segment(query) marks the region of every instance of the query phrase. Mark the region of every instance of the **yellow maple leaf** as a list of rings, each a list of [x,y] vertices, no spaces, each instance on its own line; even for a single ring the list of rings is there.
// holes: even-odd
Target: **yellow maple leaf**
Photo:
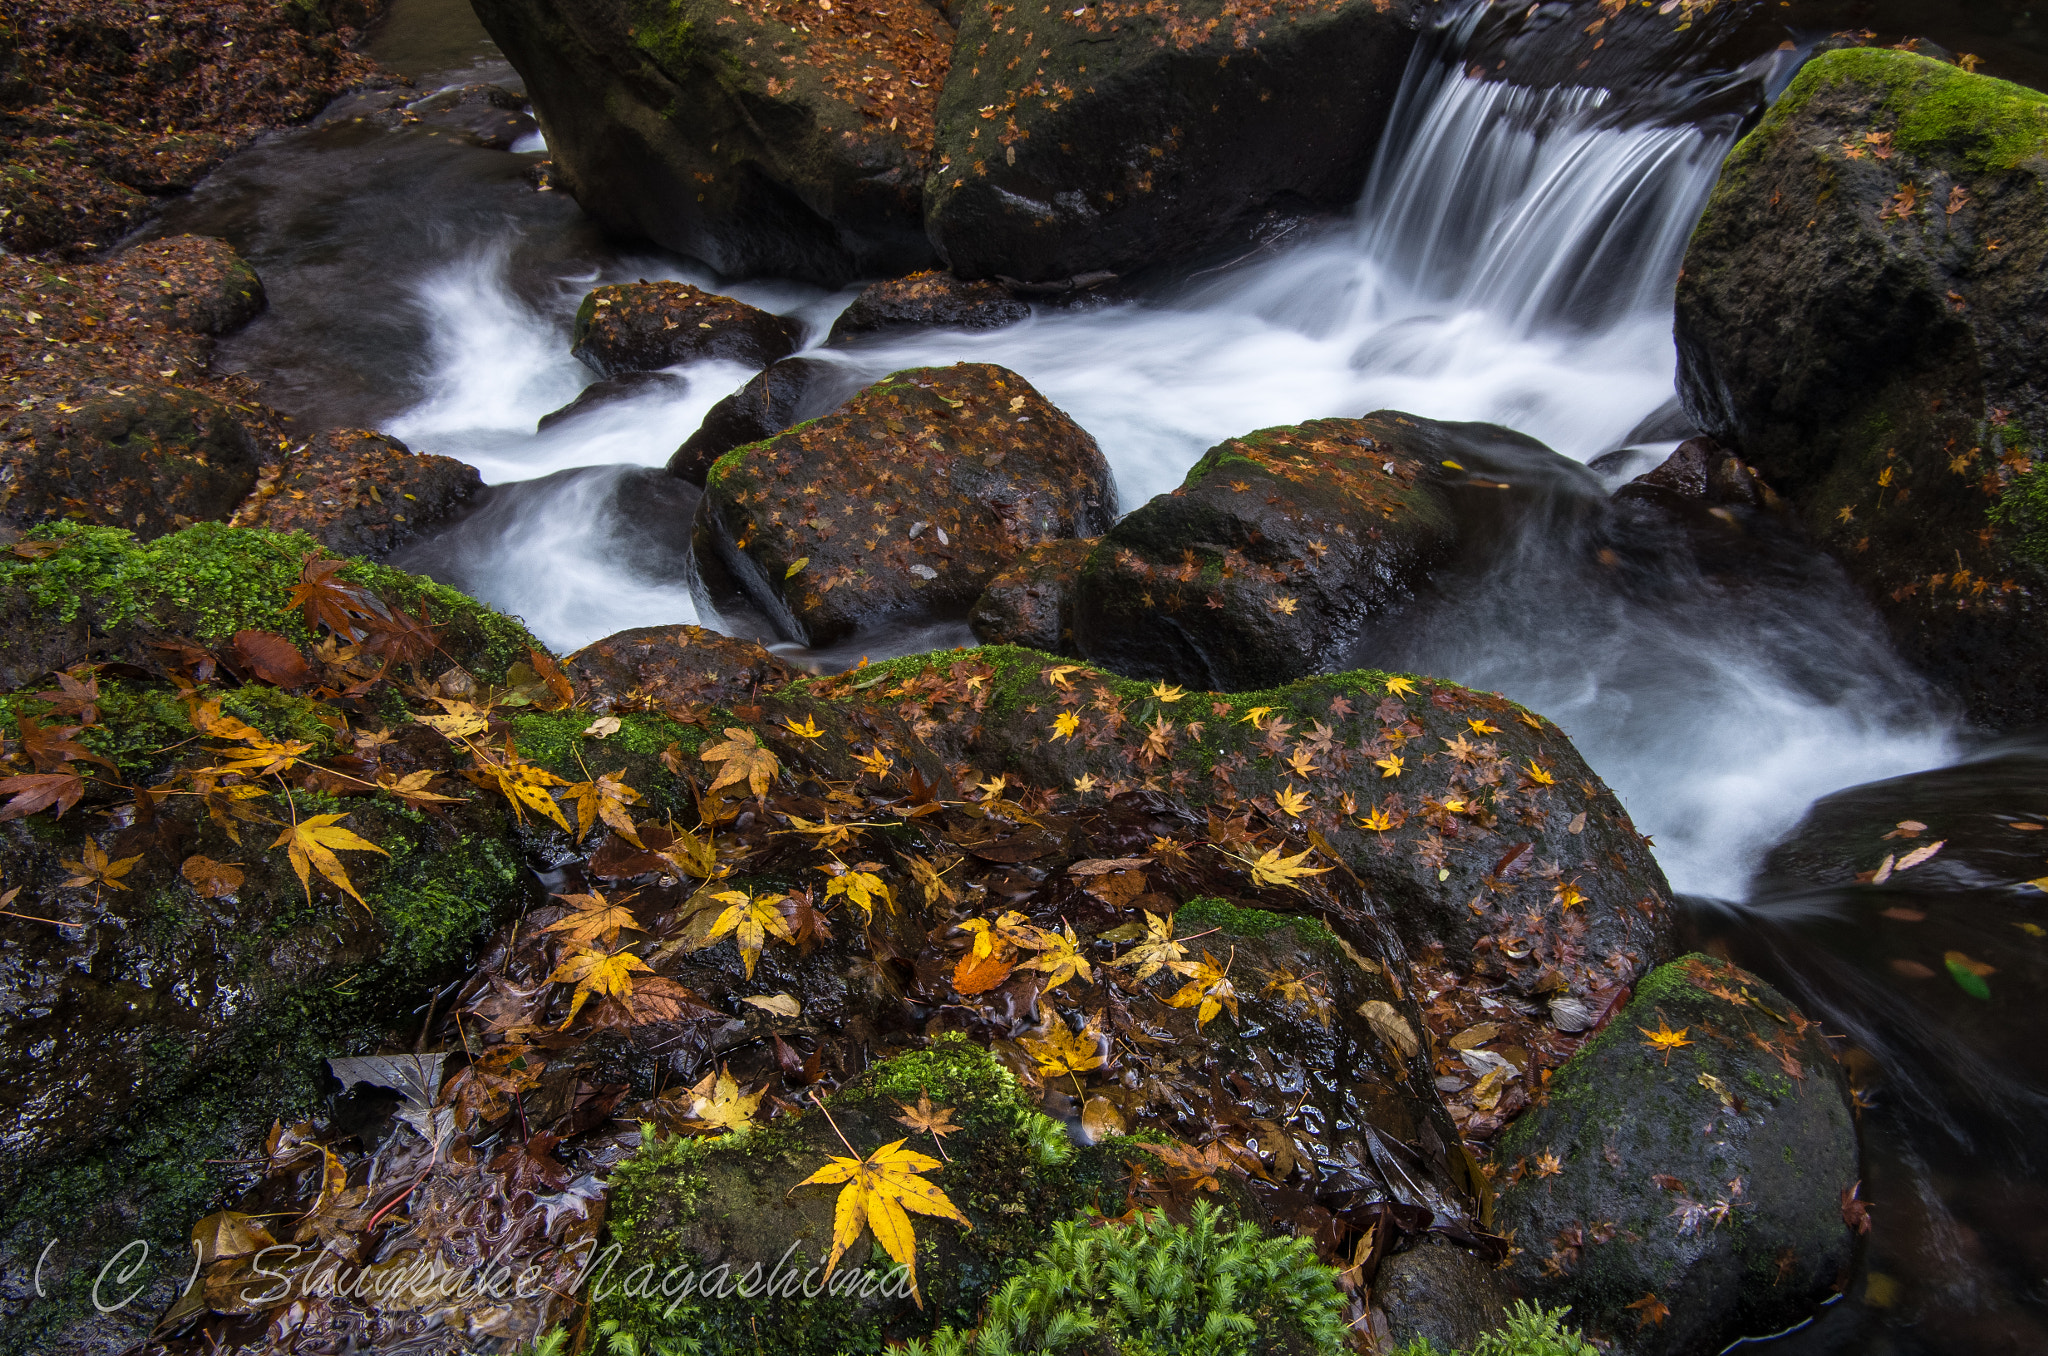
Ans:
[[[1315,981],[1315,974],[1299,975],[1287,966],[1276,966],[1269,974],[1264,992],[1277,995],[1281,1002],[1302,1007],[1308,1011],[1325,1030],[1329,1030],[1332,1014],[1332,1005],[1329,993]]]
[[[411,717],[413,721],[427,726],[452,741],[461,739],[484,731],[488,725],[488,713],[468,702],[437,697],[437,701],[444,709],[442,714],[416,714]]]
[[[1500,733],[1500,727],[1491,724],[1482,718],[1477,719],[1468,719],[1467,724],[1473,732],[1481,735],[1494,734]]]
[[[753,1125],[753,1119],[767,1088],[745,1095],[726,1067],[721,1067],[716,1074],[708,1073],[684,1095],[690,1099],[689,1129],[742,1132]]]
[[[1383,808],[1376,808],[1357,820],[1358,827],[1365,830],[1383,833],[1393,828],[1391,817]]]
[[[1273,793],[1276,805],[1284,814],[1297,819],[1303,816],[1310,807],[1310,798],[1306,793],[1296,791],[1290,782],[1284,789]]]
[[[702,880],[711,880],[727,873],[727,869],[719,866],[716,859],[716,849],[712,831],[707,827],[704,837],[700,838],[690,831],[676,826],[670,823],[671,841],[666,848],[658,850],[657,855],[674,867],[679,874]]]
[[[61,883],[65,888],[101,887],[122,890],[129,888],[121,884],[119,878],[130,872],[141,859],[140,855],[114,861],[90,839],[86,839],[81,849],[81,861],[65,861],[61,864],[73,871],[73,876]]]
[[[568,785],[559,794],[576,808],[577,824],[574,833],[578,839],[585,838],[600,819],[616,831],[620,837],[637,847],[644,847],[626,807],[641,802],[641,793],[623,783],[624,769],[582,782]]]
[[[345,815],[337,813],[315,816],[282,826],[283,832],[270,847],[285,847],[310,904],[310,869],[317,869],[324,878],[363,904],[363,900],[333,851],[339,850],[370,851],[390,855],[384,849],[337,824]]]
[[[880,1147],[866,1158],[836,1156],[798,1186],[846,1184],[837,1199],[832,1248],[825,1274],[829,1280],[842,1254],[868,1229],[886,1253],[906,1269],[915,1301],[922,1307],[915,1270],[915,1234],[906,1210],[952,1220],[969,1230],[973,1226],[937,1185],[919,1175],[943,1167],[938,1159],[904,1148],[907,1138]]]
[[[572,946],[582,948],[600,940],[606,946],[614,945],[621,929],[644,931],[623,901],[609,902],[601,891],[555,895],[571,906],[572,911],[569,915],[546,926],[542,931],[565,933]]]
[[[752,730],[740,727],[725,729],[726,741],[703,750],[699,755],[700,761],[725,763],[709,789],[712,793],[725,786],[746,781],[755,796],[763,796],[779,770],[779,764],[774,754],[760,745],[758,737]]]
[[[746,976],[750,981],[767,936],[771,934],[789,942],[795,941],[787,920],[775,906],[785,897],[779,894],[754,897],[748,892],[735,890],[716,893],[712,898],[727,905],[716,920],[706,938],[707,946],[732,932],[742,957]]]
[[[1299,877],[1328,873],[1335,868],[1313,868],[1300,865],[1310,854],[1310,849],[1290,857],[1282,857],[1279,847],[1267,850],[1259,859],[1248,863],[1254,882],[1263,885],[1286,886],[1299,889]]]
[[[891,888],[878,876],[867,871],[850,870],[831,878],[826,887],[826,899],[843,896],[862,908],[865,919],[872,919],[875,904],[878,900],[895,907]]]
[[[1639,1026],[1639,1030],[1648,1038],[1646,1043],[1654,1050],[1663,1052],[1667,1066],[1670,1052],[1693,1043],[1686,1038],[1690,1027],[1682,1027],[1675,1031],[1670,1030],[1667,1022],[1660,1016],[1659,1029],[1655,1031]]]
[[[1174,937],[1173,915],[1161,916],[1146,910],[1146,938],[1109,963],[1116,967],[1137,967],[1132,979],[1138,983],[1150,978],[1166,965],[1184,958],[1186,950]]]
[[[1071,710],[1060,712],[1051,728],[1057,738],[1070,738],[1078,731],[1080,724],[1079,717]]]
[[[1320,770],[1313,762],[1312,756],[1306,746],[1298,746],[1286,761],[1296,775],[1307,778]]]
[[[1075,779],[1073,783],[1074,790],[1079,793],[1085,795],[1093,791],[1099,783],[1091,774],[1083,774],[1083,776]]]
[[[1258,729],[1264,716],[1276,708],[1266,706],[1254,706],[1235,723],[1247,723]]]
[[[1063,932],[1032,928],[1037,937],[1024,945],[1037,949],[1039,953],[1031,960],[1023,963],[1017,968],[1038,970],[1046,973],[1045,989],[1049,992],[1077,976],[1086,982],[1092,982],[1092,970],[1089,962],[1079,954],[1080,943],[1071,926],[1066,924]]]
[[[494,785],[513,806],[516,818],[523,820],[524,809],[532,809],[547,817],[568,832],[574,832],[553,795],[552,788],[566,786],[567,782],[546,769],[526,762],[519,758],[508,736],[502,756],[477,752],[478,767],[466,774],[473,781]]]
[[[1057,665],[1044,670],[1042,675],[1049,684],[1060,689],[1068,689],[1072,686],[1069,675],[1083,671],[1084,665]]]
[[[1554,776],[1541,768],[1532,758],[1527,762],[1526,774],[1531,781],[1540,786],[1550,786],[1555,784]]]
[[[1037,1061],[1040,1072],[1049,1076],[1074,1075],[1103,1067],[1101,1032],[1092,1018],[1079,1034],[1072,1032],[1063,1019],[1054,1014],[1045,1036],[1025,1036],[1018,1043]]]
[[[591,993],[628,999],[633,991],[632,972],[650,972],[651,968],[645,961],[625,950],[609,953],[593,948],[578,949],[549,975],[549,982],[569,982],[575,984],[570,1010],[559,1029],[567,1029]]]
[[[1205,950],[1201,962],[1176,961],[1168,967],[1176,973],[1188,977],[1188,982],[1166,1001],[1175,1008],[1197,1007],[1197,1030],[1227,1006],[1235,1022],[1239,1014],[1235,990],[1227,976],[1228,964],[1219,965],[1211,953]]]
[[[815,720],[808,714],[801,724],[790,718],[785,718],[783,723],[790,732],[806,739],[815,740],[822,738],[824,730],[816,725]]]
[[[1295,615],[1298,604],[1298,600],[1292,597],[1281,595],[1268,601],[1269,610],[1291,616]]]
[[[893,761],[886,752],[878,749],[868,754],[855,754],[854,759],[869,774],[879,779],[887,776],[893,765]]]
[[[254,777],[280,773],[298,764],[301,757],[313,747],[310,742],[296,740],[272,741],[251,730],[243,739],[248,748],[222,751],[218,771],[238,773],[245,777]]]
[[[1382,769],[1382,779],[1400,777],[1404,767],[1403,758],[1399,755],[1390,755],[1374,761],[1374,765]]]
[[[1161,681],[1150,690],[1152,695],[1162,703],[1170,704],[1180,701],[1187,695],[1185,690],[1176,685],[1171,685]]]
[[[1553,889],[1553,902],[1562,909],[1568,909],[1583,904],[1585,897],[1578,887],[1576,880],[1557,883]]]
[[[1394,676],[1387,679],[1386,690],[1390,693],[1406,696],[1415,695],[1416,689],[1412,681],[1404,676]]]

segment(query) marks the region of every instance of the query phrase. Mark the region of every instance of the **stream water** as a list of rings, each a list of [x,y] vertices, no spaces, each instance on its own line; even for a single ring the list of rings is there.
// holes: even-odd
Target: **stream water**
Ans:
[[[1687,431],[1673,399],[1672,290],[1684,244],[1738,129],[1727,119],[1633,126],[1601,90],[1488,86],[1459,74],[1448,32],[1412,66],[1393,126],[1354,216],[1302,227],[1254,256],[1111,304],[1039,309],[1029,321],[994,333],[919,334],[832,351],[815,347],[851,296],[780,281],[719,279],[694,263],[605,240],[562,193],[536,192],[521,175],[542,150],[487,150],[423,129],[390,130],[345,119],[270,139],[214,175],[155,228],[227,236],[266,279],[271,309],[221,351],[305,426],[371,425],[478,467],[492,488],[470,514],[396,559],[521,616],[551,645],[566,650],[628,626],[701,620],[687,564],[687,519],[696,493],[658,470],[713,404],[750,374],[714,361],[680,370],[681,382],[536,430],[594,377],[568,356],[568,324],[580,296],[599,281],[681,278],[803,320],[814,357],[845,367],[850,384],[913,365],[986,360],[1017,370],[1098,438],[1128,509],[1171,487],[1209,444],[1263,426],[1392,407],[1436,418],[1495,421],[1531,434],[1617,483],[1655,464]],[[1698,934],[1788,984],[1844,1031],[1875,1031],[1871,1011],[1893,1001],[1878,959],[1857,960],[1829,938],[1846,906],[1751,889],[1760,858],[1827,792],[1957,761],[1971,745],[1949,708],[1892,654],[1877,620],[1827,559],[1788,535],[1743,546],[1739,570],[1705,569],[1685,551],[1652,551],[1621,573],[1588,565],[1583,543],[1564,530],[1514,542],[1458,591],[1420,600],[1365,658],[1501,691],[1557,719],[1650,835],[1674,887],[1702,901]],[[1860,1041],[1893,1052],[1892,1087],[1920,1087],[1864,1119],[1887,1268],[1938,1270],[1941,1283],[1854,1298],[1785,1346],[1807,1352],[2048,1350],[2048,1245],[2015,1205],[2036,1178],[2008,1151],[2040,1126],[2039,1097],[2005,1098],[1944,1121],[1929,1108],[1954,1101],[1931,1042]],[[517,83],[460,0],[399,0],[371,50],[427,89],[472,81]],[[930,631],[868,638],[852,654],[927,648]]]

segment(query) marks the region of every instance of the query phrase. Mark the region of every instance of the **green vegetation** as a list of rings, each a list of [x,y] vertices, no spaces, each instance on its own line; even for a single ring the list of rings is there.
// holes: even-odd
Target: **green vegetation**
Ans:
[[[1920,157],[1953,160],[1972,171],[2007,174],[2048,152],[2048,94],[1918,55],[1888,49],[1864,47],[1827,52],[1808,63],[1771,111],[1730,157],[1731,170],[1752,161],[1820,90],[1854,84],[1886,92],[1871,131],[1892,130],[1895,149]]]
[[[1569,1309],[1546,1310],[1517,1301],[1509,1310],[1507,1323],[1501,1328],[1482,1337],[1468,1353],[1445,1353],[1426,1338],[1415,1338],[1396,1350],[1392,1356],[1596,1356],[1596,1348],[1576,1330],[1564,1325]]]
[[[1150,1356],[1250,1356],[1255,1353],[1308,1350],[1335,1352],[1343,1349],[1342,1297],[1331,1269],[1318,1263],[1306,1239],[1271,1239],[1246,1222],[1226,1232],[1219,1227],[1220,1209],[1201,1201],[1185,1226],[1149,1211],[1130,1224],[1100,1226],[1070,1221],[1054,1225],[1050,1244],[993,1295],[981,1325],[970,1333],[943,1327],[927,1342],[911,1342],[905,1356],[1008,1356],[1012,1353],[1090,1353],[1107,1349]]]

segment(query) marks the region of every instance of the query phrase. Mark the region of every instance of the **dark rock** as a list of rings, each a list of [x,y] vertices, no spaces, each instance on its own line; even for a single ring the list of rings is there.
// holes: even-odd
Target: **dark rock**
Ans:
[[[304,532],[338,555],[382,556],[450,515],[483,488],[477,470],[449,457],[411,452],[400,440],[373,431],[336,429],[322,433],[306,446],[292,453],[273,479],[268,477],[233,515],[236,525],[265,527],[278,532]]]
[[[752,599],[794,638],[816,646],[893,616],[962,616],[993,576],[1025,549],[1049,539],[1102,532],[1114,510],[1110,472],[1094,440],[1017,375],[984,363],[902,371],[862,391],[830,415],[747,447],[712,467],[696,520],[697,556],[717,555]]]
[[[992,579],[968,616],[976,637],[986,644],[1016,645],[1055,654],[1073,653],[1073,591],[1080,569],[1098,543],[1093,538],[1052,540],[1029,549]]]
[[[21,435],[0,450],[0,520],[23,527],[60,517],[127,528],[147,539],[200,520],[225,518],[257,482],[258,453],[246,429],[225,405],[192,389],[136,382],[120,390],[81,396],[77,407],[45,406],[29,419]]]
[[[187,235],[140,244],[120,254],[115,275],[116,294],[145,313],[155,311],[171,329],[219,337],[240,328],[265,308],[268,300],[259,277],[224,240]]]
[[[628,371],[599,380],[586,387],[570,402],[541,416],[536,428],[543,431],[565,421],[615,402],[632,399],[655,390],[666,390],[677,395],[687,388],[688,380],[678,374],[656,370],[652,371]]]
[[[1447,424],[1382,411],[1361,419],[1328,419],[1248,434],[1213,447],[1190,471],[1181,488],[1152,500],[1112,528],[1079,575],[1073,624],[1080,653],[1119,672],[1230,692],[1284,682],[1337,664],[1369,618],[1410,597],[1432,567],[1451,558],[1463,539],[1479,546],[1500,539],[1507,521],[1556,491],[1593,485],[1590,473],[1523,436],[1491,425]]]
[[[760,646],[693,625],[632,628],[594,642],[563,660],[563,671],[575,687],[578,702],[599,714],[640,705],[699,707],[709,705],[730,706],[781,686],[791,677],[785,665]]]
[[[767,368],[709,410],[701,426],[679,448],[668,463],[669,473],[701,486],[712,464],[733,448],[765,439],[809,418],[826,415],[857,389],[859,378],[842,366],[812,358],[786,358]]]
[[[966,282],[943,270],[930,270],[870,285],[834,321],[826,346],[840,346],[858,336],[910,329],[955,329],[982,330],[1000,328],[1029,318],[1030,308],[999,283],[985,280]]]
[[[1401,1347],[1421,1338],[1443,1352],[1470,1351],[1481,1337],[1497,1329],[1504,1321],[1508,1292],[1492,1266],[1473,1251],[1433,1236],[1412,1249],[1384,1258],[1372,1286],[1373,1305],[1385,1313],[1391,1338]]]
[[[528,99],[523,95],[494,84],[476,83],[443,90],[403,105],[396,118],[404,124],[420,123],[465,134],[479,145],[496,149],[508,149],[517,141],[536,129],[537,123],[528,111]]]
[[[929,265],[934,255],[922,224],[922,196],[931,148],[932,113],[953,41],[950,23],[927,5],[842,0],[830,10],[688,0],[664,11],[626,3],[569,4],[554,0],[478,0],[477,14],[524,80],[546,133],[557,179],[601,223],[703,260],[725,276],[786,276],[835,287],[859,277],[891,276]]]
[[[1878,607],[1904,654],[1963,695],[1976,719],[2006,726],[2048,718],[2048,700],[2037,677],[2048,657],[2048,633],[2038,614],[2048,581],[2048,482],[2029,473],[2048,425],[2048,389],[2041,357],[2048,349],[2048,224],[2037,209],[2048,173],[2048,96],[1903,52],[1854,48],[1817,57],[1731,157],[1688,252],[1676,302],[1681,393],[1700,426],[1767,476]]]
[[[765,367],[796,350],[803,335],[799,323],[680,282],[644,283],[602,286],[587,295],[576,313],[572,343],[574,356],[607,378],[634,371],[648,371],[698,359],[719,358]]]
[[[1325,0],[1286,9],[1239,10],[1215,0],[1192,0],[1167,8],[1121,3],[1019,10],[963,5],[950,75],[939,101],[936,161],[925,191],[930,237],[960,278],[1006,277],[1035,283],[1183,259],[1242,243],[1269,210],[1347,209],[1356,202],[1416,36],[1408,15],[1369,0]]]
[[[1711,438],[1696,437],[1681,444],[1664,463],[1616,490],[1614,498],[1672,505],[1736,506],[1753,509],[1776,505],[1776,497],[1742,461]]]
[[[1711,1353],[1740,1337],[1772,1334],[1798,1322],[1847,1281],[1856,1237],[1845,1218],[1859,1178],[1857,1137],[1845,1078],[1819,1029],[1760,979],[1726,963],[1695,954],[1657,969],[1622,1013],[1551,1078],[1546,1097],[1503,1135],[1494,1158],[1507,1168],[1495,1211],[1496,1227],[1513,1230],[1519,1250],[1508,1265],[1509,1282],[1546,1305],[1570,1304],[1573,1322],[1625,1354]],[[1663,1052],[1653,1048],[1644,1032],[1677,1032],[1689,1043]]]

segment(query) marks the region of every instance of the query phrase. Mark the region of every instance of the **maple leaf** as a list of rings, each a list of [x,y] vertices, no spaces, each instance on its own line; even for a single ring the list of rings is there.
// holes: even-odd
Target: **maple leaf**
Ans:
[[[1161,681],[1150,690],[1152,696],[1161,702],[1167,704],[1175,703],[1183,699],[1187,694],[1184,689],[1176,685],[1171,685]]]
[[[1254,706],[1235,723],[1244,723],[1252,725],[1255,730],[1260,728],[1260,724],[1264,716],[1271,712],[1274,708],[1266,706]]]
[[[703,750],[699,755],[700,761],[725,763],[709,789],[712,793],[727,785],[735,785],[745,780],[755,796],[763,796],[780,769],[775,754],[760,745],[757,735],[751,730],[739,727],[725,729],[726,741]]]
[[[1331,996],[1322,986],[1313,982],[1314,974],[1298,975],[1288,967],[1276,965],[1270,973],[1264,992],[1277,995],[1282,1003],[1303,1007],[1326,1031],[1330,1027],[1332,1012]]]
[[[1076,792],[1085,795],[1093,791],[1099,783],[1091,774],[1085,774],[1081,777],[1074,779],[1073,787]]]
[[[569,1012],[558,1029],[566,1030],[591,994],[629,999],[633,991],[632,973],[652,971],[645,961],[625,950],[608,953],[599,949],[586,947],[575,951],[549,975],[549,982],[567,982],[576,984]]]
[[[1310,809],[1310,797],[1305,793],[1296,791],[1290,782],[1284,789],[1273,793],[1276,806],[1289,817],[1299,819]]]
[[[808,820],[793,813],[785,813],[785,817],[792,827],[787,832],[812,836],[816,841],[814,845],[822,850],[850,846],[864,826],[835,822],[828,817],[817,821]]]
[[[1417,690],[1411,680],[1404,676],[1396,676],[1388,678],[1385,691],[1403,696],[1415,695]]]
[[[1077,665],[1058,665],[1042,670],[1041,676],[1050,685],[1064,690],[1071,688],[1070,674],[1084,671],[1085,666]]]
[[[1254,882],[1262,885],[1283,886],[1300,889],[1299,878],[1326,873],[1335,868],[1314,868],[1301,865],[1313,849],[1307,849],[1292,857],[1283,857],[1279,847],[1269,849],[1257,860],[1248,862]]]
[[[943,1158],[947,1157],[942,1140],[945,1135],[958,1132],[964,1128],[952,1122],[954,1109],[949,1107],[932,1107],[927,1091],[921,1089],[919,1100],[915,1107],[905,1103],[897,1103],[903,1114],[893,1119],[917,1132],[932,1134]]]
[[[573,832],[550,788],[569,785],[564,779],[543,768],[520,760],[508,734],[502,757],[479,754],[477,768],[465,774],[473,780],[494,785],[513,806],[516,818],[522,821],[524,809],[532,809],[548,818],[567,832]]]
[[[984,955],[969,950],[957,963],[950,981],[956,991],[963,995],[972,995],[989,991],[1004,982],[1014,970],[1013,953],[1007,948]]]
[[[1376,808],[1356,821],[1359,828],[1370,831],[1384,833],[1394,827],[1391,817],[1384,808]]]
[[[1055,1014],[1045,1036],[1024,1036],[1019,1043],[1038,1063],[1040,1072],[1049,1076],[1074,1075],[1103,1067],[1101,1032],[1092,1018],[1079,1034],[1074,1032]]]
[[[411,718],[413,722],[427,726],[451,740],[459,740],[484,731],[489,725],[489,712],[469,702],[446,698],[436,698],[437,703],[443,707],[443,714],[414,714]]]
[[[1628,1310],[1639,1311],[1639,1328],[1655,1325],[1660,1327],[1671,1311],[1654,1293],[1647,1293],[1644,1297],[1623,1307]]]
[[[1381,769],[1383,779],[1399,777],[1403,773],[1404,764],[1401,755],[1391,755],[1374,761],[1374,765]]]
[[[377,781],[379,788],[408,805],[422,807],[438,803],[462,803],[464,798],[437,793],[427,789],[440,774],[432,769],[423,769],[400,777],[390,772],[380,772]]]
[[[86,789],[82,776],[65,765],[62,771],[17,775],[0,779],[0,793],[11,797],[5,806],[0,808],[0,822],[23,817],[54,805],[57,818],[78,803]]]
[[[1121,956],[1109,963],[1116,967],[1137,966],[1133,981],[1142,982],[1150,978],[1166,965],[1181,960],[1187,951],[1174,937],[1173,915],[1160,916],[1146,909],[1146,935],[1144,940],[1134,945]]]
[[[636,923],[633,913],[624,906],[624,900],[609,902],[601,892],[593,891],[586,894],[557,894],[553,896],[571,904],[573,913],[546,926],[542,931],[565,933],[572,946],[583,948],[600,939],[605,946],[614,945],[621,929],[646,931]]]
[[[1071,710],[1060,711],[1051,729],[1055,737],[1063,739],[1071,738],[1079,729],[1080,723],[1078,716]]]
[[[1189,981],[1166,1001],[1175,1008],[1197,1007],[1197,1030],[1226,1006],[1235,1021],[1239,1012],[1235,988],[1227,978],[1228,964],[1219,966],[1212,954],[1204,949],[1202,962],[1178,961],[1170,963],[1169,968],[1177,974],[1187,977]]]
[[[1269,610],[1291,616],[1295,615],[1299,600],[1289,596],[1279,595],[1268,601]]]
[[[1577,880],[1560,882],[1553,887],[1553,904],[1562,909],[1568,909],[1583,904],[1586,897],[1578,888]]]
[[[836,1156],[797,1186],[846,1184],[836,1203],[832,1250],[825,1273],[829,1280],[841,1256],[868,1228],[886,1253],[906,1269],[915,1301],[922,1307],[915,1266],[915,1234],[906,1210],[951,1220],[970,1230],[972,1225],[936,1184],[924,1180],[920,1175],[943,1167],[939,1159],[903,1148],[907,1138],[880,1147],[866,1158]]]
[[[61,863],[75,874],[61,883],[63,888],[76,888],[93,887],[96,894],[100,887],[125,891],[128,887],[120,883],[120,878],[130,872],[141,859],[140,855],[114,861],[90,839],[86,839],[81,849],[81,861],[65,860]]]
[[[1675,1031],[1670,1029],[1667,1022],[1660,1016],[1659,1028],[1655,1031],[1639,1026],[1639,1030],[1647,1037],[1647,1043],[1652,1049],[1664,1052],[1664,1062],[1668,1066],[1670,1052],[1693,1043],[1686,1037],[1690,1027],[1682,1027]]]
[[[1142,752],[1145,757],[1164,759],[1170,755],[1175,725],[1160,714],[1150,726],[1145,727],[1147,733]]]
[[[576,838],[586,837],[600,819],[627,841],[637,847],[644,847],[626,807],[641,802],[641,793],[623,783],[624,768],[616,772],[601,775],[595,779],[568,785],[559,793],[563,799],[575,806],[577,815]]]
[[[1555,784],[1555,777],[1537,765],[1533,758],[1528,761],[1525,771],[1529,780],[1539,786],[1551,786]]]
[[[717,864],[715,842],[709,829],[701,839],[691,832],[670,824],[671,841],[667,846],[656,850],[656,855],[674,867],[678,874],[701,880],[711,880],[725,873]]]
[[[961,893],[945,880],[945,876],[961,864],[962,859],[956,856],[943,857],[936,862],[912,855],[906,858],[913,878],[922,891],[926,905],[934,905],[959,903]]]
[[[202,898],[215,899],[231,897],[244,883],[244,873],[238,864],[220,862],[201,855],[195,855],[185,860],[180,872]]]
[[[1537,1176],[1541,1177],[1561,1174],[1563,1167],[1561,1159],[1555,1152],[1547,1150],[1537,1156],[1534,1166]]]
[[[289,859],[301,882],[310,904],[310,869],[317,869],[324,878],[367,907],[334,852],[338,850],[371,851],[389,855],[386,850],[337,824],[345,815],[337,813],[314,816],[282,826],[282,832],[271,848],[286,847]]]
[[[551,1153],[561,1138],[553,1132],[535,1131],[522,1142],[512,1143],[490,1161],[491,1170],[505,1173],[507,1195],[514,1197],[521,1193],[559,1192],[571,1181],[568,1169]]]
[[[54,673],[59,688],[34,694],[37,699],[51,704],[55,716],[76,716],[82,728],[97,725],[99,696],[95,666],[81,663],[70,670]]]
[[[712,898],[727,905],[716,920],[706,938],[707,946],[732,932],[742,957],[746,976],[750,981],[767,936],[771,934],[794,944],[794,939],[787,920],[776,906],[784,899],[783,895],[752,896],[749,892],[733,890],[716,893]]]
[[[1491,724],[1482,718],[1468,719],[1467,724],[1474,733],[1481,735],[1497,734],[1501,732],[1499,727]]]
[[[849,870],[832,878],[826,886],[826,899],[843,896],[862,908],[865,919],[872,920],[876,900],[886,903],[893,909],[894,901],[890,887],[878,876],[867,871]]]
[[[785,717],[782,723],[791,733],[806,739],[813,740],[821,739],[826,731],[818,727],[812,717],[807,715],[802,723],[798,723],[794,719]]]
[[[303,561],[301,579],[287,601],[287,608],[303,608],[305,621],[311,627],[323,626],[338,636],[351,640],[361,639],[363,633],[354,623],[377,615],[364,591],[335,579],[335,574],[346,566],[347,561],[320,559],[309,553]]]
[[[1079,941],[1070,925],[1066,925],[1063,932],[1035,929],[1038,937],[1031,944],[1040,950],[1031,960],[1022,963],[1018,968],[1046,972],[1045,989],[1051,991],[1077,976],[1086,982],[1093,982],[1091,965],[1079,952]]]
[[[1298,746],[1286,760],[1288,765],[1297,776],[1307,778],[1320,770],[1313,761],[1311,753],[1306,746]]]
[[[723,1133],[745,1131],[753,1126],[755,1113],[767,1089],[750,1094],[743,1094],[726,1067],[722,1066],[716,1074],[708,1073],[683,1095],[689,1099],[689,1128],[697,1130],[713,1130]]]

